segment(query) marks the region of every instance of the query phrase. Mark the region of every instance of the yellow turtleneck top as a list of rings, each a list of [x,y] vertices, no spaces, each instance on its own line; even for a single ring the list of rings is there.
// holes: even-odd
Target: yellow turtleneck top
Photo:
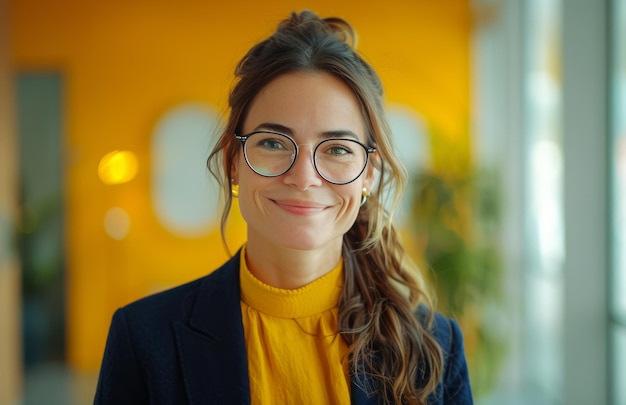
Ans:
[[[243,251],[240,270],[242,316],[247,350],[251,404],[350,404],[350,387],[347,369],[347,345],[337,333],[338,304],[343,283],[342,272],[342,261],[330,272],[307,285],[294,290],[284,290],[267,285],[256,278],[247,267]]]

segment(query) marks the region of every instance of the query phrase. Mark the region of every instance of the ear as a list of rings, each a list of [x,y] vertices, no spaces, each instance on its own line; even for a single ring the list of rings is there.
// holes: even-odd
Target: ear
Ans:
[[[376,177],[376,173],[377,169],[376,168],[377,164],[375,163],[379,159],[378,152],[375,152],[371,157],[370,161],[369,161],[367,166],[363,175],[363,186],[369,190],[371,190],[375,183]]]
[[[236,155],[233,160],[231,164],[230,171],[230,177],[233,185],[238,185],[239,183],[238,179],[239,165],[239,157],[240,156]]]

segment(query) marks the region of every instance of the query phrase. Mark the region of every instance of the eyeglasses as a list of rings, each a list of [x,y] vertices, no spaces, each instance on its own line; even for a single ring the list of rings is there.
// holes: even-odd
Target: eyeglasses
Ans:
[[[376,152],[376,148],[366,146],[357,140],[348,138],[330,138],[322,141],[316,145],[313,151],[313,164],[318,174],[325,180],[331,183],[341,185],[353,182],[363,173],[368,162],[369,154]],[[287,135],[277,132],[264,130],[262,131],[254,131],[246,135],[234,135],[242,144],[245,159],[249,167],[256,173],[265,177],[276,177],[284,174],[291,169],[297,158],[299,149],[294,139]]]

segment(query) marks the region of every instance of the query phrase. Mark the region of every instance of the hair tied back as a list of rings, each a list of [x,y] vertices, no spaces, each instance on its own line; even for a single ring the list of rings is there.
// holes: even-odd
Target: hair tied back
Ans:
[[[281,22],[278,27],[278,30],[291,29],[296,29],[304,25],[317,25],[320,30],[331,34],[341,41],[345,43],[353,49],[356,49],[357,41],[356,33],[350,24],[345,20],[338,17],[320,18],[313,12],[309,10],[304,10],[300,12],[292,12],[289,18]]]

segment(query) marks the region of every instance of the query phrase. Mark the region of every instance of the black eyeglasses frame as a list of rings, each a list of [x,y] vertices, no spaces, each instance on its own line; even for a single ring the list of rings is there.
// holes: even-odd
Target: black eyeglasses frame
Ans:
[[[316,171],[320,177],[331,184],[340,185],[345,185],[356,181],[362,174],[365,170],[369,161],[369,155],[378,151],[375,147],[368,146],[356,139],[350,138],[333,137],[325,139],[318,143],[313,150],[313,164]],[[256,130],[247,134],[241,135],[234,134],[236,139],[241,142],[245,160],[249,168],[255,173],[264,177],[278,177],[288,172],[294,165],[298,157],[299,151],[299,147],[296,141],[290,136],[281,132],[270,130]],[[352,180],[344,182],[336,182],[325,177],[319,170],[315,157],[316,152],[319,147],[326,142],[335,140],[348,140],[362,146],[366,153],[364,165],[358,175]],[[295,154],[289,167],[281,173],[269,175],[261,173],[254,169],[248,159],[245,145],[248,138],[258,133],[267,133],[282,136],[290,140],[295,147]]]

